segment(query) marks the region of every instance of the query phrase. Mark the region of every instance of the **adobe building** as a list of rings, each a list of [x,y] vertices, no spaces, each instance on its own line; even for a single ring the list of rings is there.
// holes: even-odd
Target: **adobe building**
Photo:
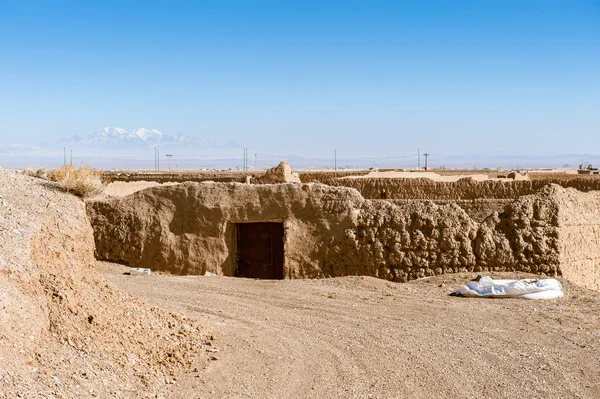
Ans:
[[[125,197],[87,202],[88,214],[94,230],[97,258],[179,274],[202,274],[209,272],[219,275],[277,279],[314,278],[354,275],[366,275],[402,282],[430,275],[466,271],[521,271],[553,276],[558,275],[587,288],[600,289],[600,192],[584,193],[571,188],[549,185],[537,192],[504,203],[502,212],[495,211],[481,221],[476,221],[459,206],[451,202],[439,205],[431,201],[407,201],[400,203],[378,199],[365,199],[357,189],[312,183],[246,184],[242,183],[188,182],[176,186],[149,188]]]

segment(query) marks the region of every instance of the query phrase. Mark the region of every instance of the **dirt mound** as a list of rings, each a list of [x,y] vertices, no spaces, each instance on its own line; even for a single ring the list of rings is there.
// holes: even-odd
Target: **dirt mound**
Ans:
[[[198,353],[205,339],[198,324],[187,319],[145,305],[118,290],[101,278],[94,268],[94,247],[92,231],[85,214],[84,204],[80,199],[56,189],[47,182],[0,169],[0,329],[0,358],[2,362],[0,373],[0,397],[139,397],[145,395],[163,395],[174,372],[190,367],[192,360],[190,354]]]
[[[300,179],[298,173],[292,173],[290,166],[287,162],[281,162],[277,167],[273,168],[267,170],[263,176],[256,178],[254,182],[261,184],[268,184],[291,183],[300,183]]]

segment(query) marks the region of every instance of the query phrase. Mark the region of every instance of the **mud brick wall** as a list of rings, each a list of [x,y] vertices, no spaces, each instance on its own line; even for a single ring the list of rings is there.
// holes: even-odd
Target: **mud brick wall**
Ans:
[[[551,179],[547,180],[521,181],[501,181],[497,180],[477,181],[470,178],[461,179],[455,182],[438,182],[425,178],[408,179],[404,178],[361,178],[355,179],[333,178],[327,178],[322,182],[334,186],[341,186],[354,188],[358,190],[365,199],[389,199],[406,200],[417,199],[421,200],[448,201],[486,199],[515,199],[522,196],[535,194],[549,184],[557,184],[566,188],[575,188],[580,191],[584,192],[600,190],[600,179],[577,178],[566,180],[560,179],[555,181]]]
[[[560,205],[558,234],[560,238],[559,243],[560,263],[566,265],[562,269],[563,275],[568,279],[584,287],[593,289],[600,290],[600,192],[581,193],[573,189],[555,192]]]
[[[313,184],[256,185],[208,182],[147,189],[126,197],[88,202],[88,214],[94,228],[97,257],[179,274],[202,274],[207,271],[222,275],[233,275],[236,266],[235,245],[235,222],[284,222],[284,274],[286,278],[307,278],[352,275],[369,275],[396,281],[404,281],[436,274],[464,271],[519,271],[553,275],[564,272],[560,254],[558,193],[565,189],[551,186],[534,195],[525,196],[507,204],[502,213],[495,212],[479,224],[456,204],[438,205],[430,201],[415,201],[400,205],[380,200],[366,200],[354,189]]]
[[[496,212],[500,213],[503,212],[505,206],[515,200],[511,199],[476,199],[472,200],[435,200],[431,201],[439,205],[456,204],[468,214],[471,218],[477,222],[481,222],[486,218]],[[404,205],[418,200],[408,200],[386,200],[398,205]]]

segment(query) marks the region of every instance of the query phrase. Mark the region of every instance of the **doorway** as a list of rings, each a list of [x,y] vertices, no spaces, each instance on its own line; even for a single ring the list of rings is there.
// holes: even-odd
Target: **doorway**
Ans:
[[[258,223],[237,223],[237,267],[235,275],[239,277],[262,279],[284,279],[284,273],[283,267],[284,259],[284,228],[283,223],[277,223],[262,222]]]

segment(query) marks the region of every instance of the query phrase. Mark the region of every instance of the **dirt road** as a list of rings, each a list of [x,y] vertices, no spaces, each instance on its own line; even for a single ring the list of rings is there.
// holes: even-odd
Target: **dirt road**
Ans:
[[[600,301],[598,293],[565,284],[566,297],[558,300],[532,301],[513,299],[467,299],[447,295],[474,276],[467,274],[435,277],[428,280],[399,284],[368,277],[352,277],[318,280],[263,281],[221,277],[186,277],[166,276],[134,277],[121,274],[129,269],[101,262],[98,267],[106,278],[127,292],[150,303],[197,319],[215,336],[214,360],[203,360],[196,373],[178,376],[173,388],[173,397],[200,398],[402,398],[447,397],[600,397]]]

